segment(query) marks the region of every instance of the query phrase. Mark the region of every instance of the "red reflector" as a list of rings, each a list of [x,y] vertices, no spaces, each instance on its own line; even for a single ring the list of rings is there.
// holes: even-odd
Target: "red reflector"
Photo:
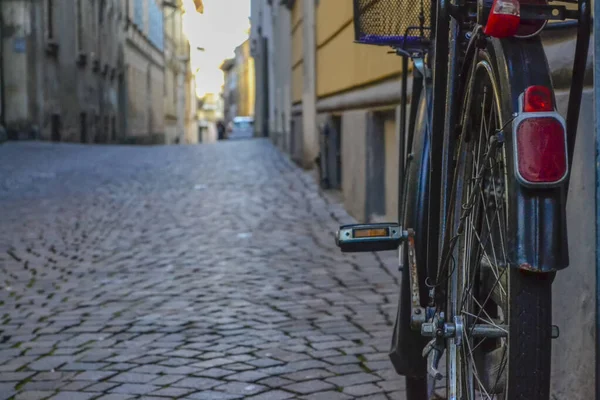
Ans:
[[[543,86],[531,86],[525,90],[524,95],[523,102],[524,108],[523,112],[547,112],[554,111],[554,109],[551,90],[547,87]]]
[[[486,35],[498,38],[512,37],[517,33],[520,21],[520,5],[518,0],[494,0],[488,20],[484,30]]]
[[[523,120],[518,126],[516,132],[518,163],[518,170],[521,177],[528,183],[541,184],[556,183],[566,176],[567,170],[567,158],[564,127],[557,119],[550,117],[535,117]]]

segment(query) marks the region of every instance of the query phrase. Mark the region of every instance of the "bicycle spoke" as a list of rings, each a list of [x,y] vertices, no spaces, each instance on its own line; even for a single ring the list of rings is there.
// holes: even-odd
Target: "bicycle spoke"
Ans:
[[[475,325],[487,325],[508,334],[505,306],[508,300],[508,292],[504,282],[508,270],[507,265],[505,229],[505,176],[500,159],[503,155],[502,148],[494,142],[496,130],[500,125],[496,101],[488,80],[484,80],[480,87],[470,86],[473,92],[467,94],[468,103],[462,119],[464,128],[459,149],[463,149],[465,157],[458,157],[459,166],[455,177],[456,205],[453,212],[461,214],[456,227],[457,241],[450,246],[459,244],[455,250],[449,248],[457,262],[456,276],[458,280],[455,313],[461,316],[464,325],[462,343],[457,353],[457,385],[463,399],[472,400],[479,399],[500,400],[504,390],[500,384],[504,382],[506,362],[507,344],[505,337],[497,338],[473,337]]]

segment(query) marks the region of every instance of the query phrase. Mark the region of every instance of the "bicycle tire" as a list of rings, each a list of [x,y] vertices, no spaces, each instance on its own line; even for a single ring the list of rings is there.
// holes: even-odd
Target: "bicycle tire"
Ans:
[[[456,244],[448,261],[448,291],[447,316],[463,318],[466,323],[459,351],[455,353],[448,349],[457,348],[458,338],[450,338],[447,343],[447,377],[457,376],[456,382],[448,378],[447,386],[448,396],[456,392],[458,398],[471,398],[476,392],[485,393],[484,398],[510,400],[548,400],[550,396],[551,300],[552,274],[536,274],[518,269],[510,261],[510,240],[504,240],[492,230],[507,234],[507,220],[511,219],[510,195],[517,183],[514,175],[510,139],[499,146],[489,144],[489,137],[500,128],[505,127],[505,132],[511,129],[511,119],[518,103],[518,96],[528,86],[541,84],[550,85],[549,73],[541,44],[538,38],[523,41],[486,38],[486,45],[474,52],[471,70],[466,81],[464,100],[460,113],[462,131],[458,138],[453,185],[455,191],[451,197],[451,222],[455,234]],[[469,327],[473,322],[506,327],[508,338],[476,339],[469,335]],[[483,118],[489,101],[490,116],[486,122]],[[479,125],[472,120],[481,115]],[[494,210],[495,216],[489,215],[490,210]]]
[[[413,129],[413,137],[408,150],[409,158],[406,164],[404,184],[404,207],[403,226],[415,229],[416,256],[418,261],[420,276],[421,302],[424,306],[427,302],[427,292],[424,282],[426,275],[425,263],[427,252],[427,244],[429,220],[426,206],[429,202],[429,181],[428,176],[430,156],[429,145],[430,138],[431,98],[431,86],[424,81],[422,89],[413,88],[413,96],[419,97],[417,110],[410,110],[415,119],[411,118],[410,125]],[[402,332],[403,352],[399,356],[405,358],[404,363],[411,364],[400,371],[405,376],[406,400],[427,400],[429,391],[426,367],[426,361],[420,353],[428,341],[417,332],[412,331],[410,327],[411,309],[409,279],[409,272],[407,251],[404,251],[404,268],[402,272],[402,281],[398,320],[394,335],[399,328]]]

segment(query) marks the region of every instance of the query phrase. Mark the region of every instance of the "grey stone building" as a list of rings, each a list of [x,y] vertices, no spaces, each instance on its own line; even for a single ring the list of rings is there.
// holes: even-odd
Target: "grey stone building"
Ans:
[[[163,2],[158,0],[119,0],[125,16],[125,21],[123,42],[124,66],[123,80],[125,88],[122,126],[123,138],[127,143],[142,144],[166,144],[164,104],[165,88],[165,61],[164,50],[165,46],[164,27]]]
[[[238,91],[237,87],[238,85],[237,72],[235,66],[235,59],[231,59],[225,60],[221,66],[221,70],[224,72],[224,83],[222,96],[223,98],[223,105],[224,121],[226,125],[230,123],[237,114],[238,95]]]
[[[13,0],[1,2],[2,22],[2,124],[6,126],[9,138],[14,139],[28,138],[45,140],[106,143],[119,140],[119,110],[123,108],[123,59],[121,40],[123,29],[118,29],[125,23],[120,0],[83,1],[79,0],[37,1]]]
[[[276,145],[286,151],[290,151],[289,133],[291,120],[291,75],[292,67],[291,62],[292,42],[290,33],[291,29],[291,1],[251,0],[251,53],[255,60],[256,66],[256,77],[255,128],[261,136],[270,136]]]
[[[183,21],[183,0],[172,1],[173,7],[165,7],[164,11],[165,31],[165,47],[164,51],[165,59],[164,105],[165,117],[165,138],[167,143],[183,143],[185,134],[185,98],[186,92],[185,88],[186,72],[189,67],[190,55],[190,45],[183,33],[182,27]]]

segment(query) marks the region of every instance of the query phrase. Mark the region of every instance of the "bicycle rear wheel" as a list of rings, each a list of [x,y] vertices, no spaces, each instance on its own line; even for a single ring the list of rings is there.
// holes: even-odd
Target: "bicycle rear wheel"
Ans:
[[[520,93],[520,88],[538,79],[525,68],[521,75],[511,73],[506,65],[517,60],[507,60],[503,43],[495,39],[488,39],[486,48],[476,50],[467,82],[460,118],[462,129],[456,144],[455,164],[448,224],[453,227],[447,241],[442,268],[448,278],[446,319],[455,324],[456,334],[447,341],[447,385],[448,397],[464,400],[485,399],[504,400],[545,400],[549,399],[551,322],[551,275],[534,274],[511,267],[510,255],[511,237],[507,229],[507,221],[513,217],[509,204],[514,177],[512,163],[507,161],[507,146],[500,131],[505,127],[510,130],[511,116],[514,110],[514,93]]]

